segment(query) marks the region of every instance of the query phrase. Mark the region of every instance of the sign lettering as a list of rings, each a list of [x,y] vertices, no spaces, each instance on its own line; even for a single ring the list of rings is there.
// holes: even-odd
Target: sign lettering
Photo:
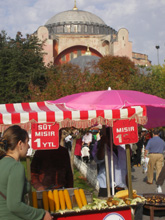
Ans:
[[[31,133],[32,137],[32,148],[35,150],[52,149],[57,149],[59,146],[59,126],[58,124],[42,123],[44,124],[34,123],[32,125],[32,129]]]
[[[114,144],[117,145],[126,144],[137,143],[138,141],[138,131],[137,124],[134,119],[128,120],[130,119],[125,119],[127,120],[119,120],[114,122],[113,125],[113,136]]]

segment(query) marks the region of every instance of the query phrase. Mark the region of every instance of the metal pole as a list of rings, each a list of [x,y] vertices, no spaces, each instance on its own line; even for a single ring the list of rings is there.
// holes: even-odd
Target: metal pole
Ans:
[[[110,181],[109,168],[108,153],[108,149],[107,151],[108,146],[106,144],[104,145],[105,149],[105,161],[106,175],[107,190],[107,196],[110,197],[111,196],[110,187]]]
[[[130,145],[128,144],[126,144],[126,152],[127,166],[128,180],[128,184],[129,198],[131,198],[132,200],[133,196],[132,183],[131,169],[131,165],[130,152]]]
[[[158,64],[159,66],[159,50],[160,46],[158,45],[154,47],[157,49],[157,54]]]
[[[115,193],[114,176],[114,167],[113,152],[113,139],[112,135],[113,137],[112,133],[112,129],[110,126],[110,141],[111,155],[111,173],[112,187],[112,195],[116,194]]]
[[[31,179],[31,175],[30,162],[31,164],[30,158],[28,155],[26,158],[27,172],[27,179],[30,184],[29,200],[30,205],[32,205],[32,192]]]

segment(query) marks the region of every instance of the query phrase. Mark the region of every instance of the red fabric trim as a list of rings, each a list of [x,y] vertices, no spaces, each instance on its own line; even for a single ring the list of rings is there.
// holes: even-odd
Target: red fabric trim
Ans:
[[[128,117],[130,117],[134,115],[136,111],[135,108],[129,108],[128,111]]]
[[[88,119],[88,111],[80,111],[80,120],[83,120]]]
[[[36,112],[29,112],[29,121],[34,120],[38,122],[38,113]]]
[[[47,123],[48,122],[55,122],[55,113],[53,112],[46,112]]]
[[[145,106],[141,106],[143,109],[143,116],[147,116],[147,110]]]
[[[0,124],[3,124],[3,116],[0,112]]]
[[[70,118],[68,119],[72,119],[72,115],[71,111],[64,111],[63,114],[63,118],[65,119]]]
[[[37,102],[38,107],[42,110],[48,112],[51,110],[45,105],[45,102]]]
[[[30,107],[29,103],[21,103],[23,110],[27,112],[31,112],[32,111]]]
[[[96,110],[96,117],[99,117],[100,116],[104,118],[105,117],[104,110]]]
[[[13,104],[6,104],[6,108],[7,112],[12,113],[16,112],[15,111],[14,106]]]
[[[120,110],[116,109],[112,111],[112,118],[115,119],[120,119],[121,118],[120,115]]]
[[[13,113],[15,114],[11,114],[11,120],[12,124],[20,123],[21,122],[20,119],[20,113]]]

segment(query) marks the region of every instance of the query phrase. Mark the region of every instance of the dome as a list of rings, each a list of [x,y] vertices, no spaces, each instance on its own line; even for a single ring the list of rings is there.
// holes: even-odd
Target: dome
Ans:
[[[86,11],[75,9],[62,12],[57,14],[48,20],[45,25],[49,31],[49,35],[52,36],[60,34],[74,34],[93,35],[102,35],[115,34],[116,31],[110,27],[106,25],[104,21],[100,18],[98,16]]]
[[[89,12],[80,10],[69,10],[57,14],[48,20],[45,25],[48,25],[60,23],[78,23],[89,24],[93,24],[106,25],[102,19],[95,15]]]

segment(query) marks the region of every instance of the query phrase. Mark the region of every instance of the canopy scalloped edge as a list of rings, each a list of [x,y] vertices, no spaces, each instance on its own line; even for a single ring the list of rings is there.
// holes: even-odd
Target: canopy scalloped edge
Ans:
[[[100,116],[99,117],[91,119],[92,120],[72,120],[68,118],[67,118],[58,123],[56,122],[48,122],[51,123],[55,123],[59,124],[59,127],[60,129],[68,127],[74,127],[78,129],[82,128],[83,129],[95,126],[99,124],[108,126],[109,127],[113,127],[113,122],[117,120],[124,120],[124,118],[123,118],[121,119],[106,119]],[[136,123],[141,125],[145,125],[147,122],[147,116],[138,116],[136,113],[129,118],[125,118],[125,119],[131,119],[135,118]],[[38,123],[37,121],[33,120],[30,121],[26,123],[19,123],[18,126],[19,124],[22,128],[27,130],[28,131],[32,130],[31,129],[31,124],[34,123]],[[0,132],[2,132],[12,124],[1,124],[0,127]]]
[[[84,120],[76,121],[68,119],[66,119],[60,122],[59,125],[60,128],[70,127],[81,128],[86,128],[95,126],[99,124],[108,126],[109,127],[113,127],[113,122],[117,120],[113,119],[106,119],[100,116],[99,117],[89,120]],[[137,116],[135,113],[132,117],[128,118],[125,119],[131,119],[135,118],[136,123],[138,124],[145,125],[147,122],[147,117],[145,116]],[[124,120],[124,118],[120,119],[116,119],[119,120]]]

